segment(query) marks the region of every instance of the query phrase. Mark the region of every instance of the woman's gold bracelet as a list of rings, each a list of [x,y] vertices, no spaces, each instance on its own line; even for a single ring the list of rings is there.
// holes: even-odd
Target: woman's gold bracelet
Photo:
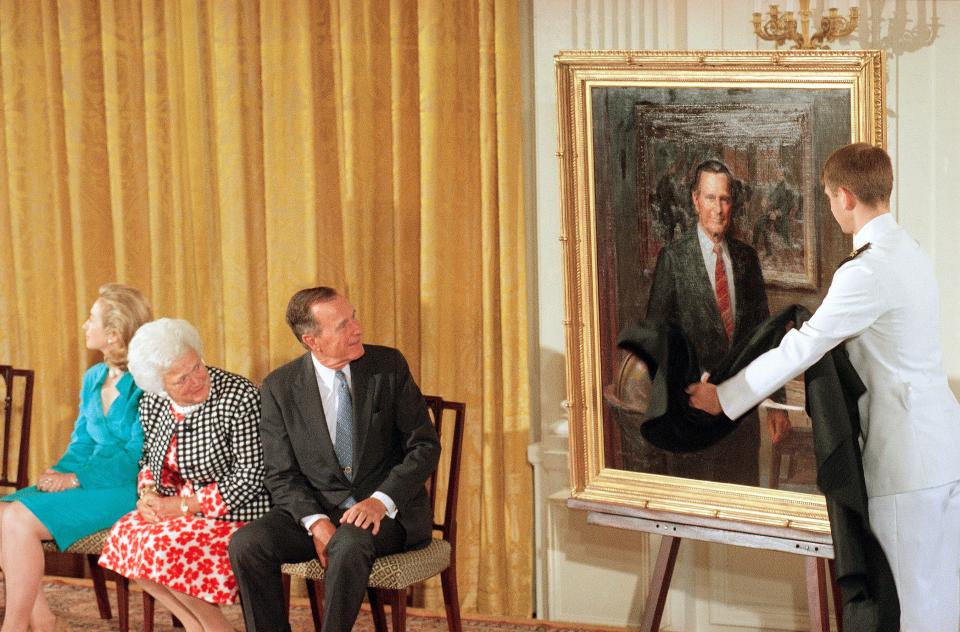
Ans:
[[[143,487],[138,490],[138,496],[141,500],[148,494],[157,494],[157,489],[155,485],[148,485]]]

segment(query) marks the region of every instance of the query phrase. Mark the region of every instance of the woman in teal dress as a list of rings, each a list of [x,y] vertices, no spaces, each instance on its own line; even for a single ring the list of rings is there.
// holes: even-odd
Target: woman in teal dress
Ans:
[[[106,284],[99,289],[99,295],[84,326],[87,348],[101,352],[104,360],[86,371],[82,384],[79,413],[67,450],[59,461],[40,476],[36,486],[28,487],[0,499],[0,559],[6,591],[5,615],[0,632],[52,631],[56,621],[39,586],[45,564],[41,541],[53,539],[62,550],[82,537],[109,527],[120,517],[134,508],[137,500],[136,486],[143,441],[138,409],[141,391],[126,370],[127,345],[138,327],[152,318],[150,305],[138,290],[121,284]]]

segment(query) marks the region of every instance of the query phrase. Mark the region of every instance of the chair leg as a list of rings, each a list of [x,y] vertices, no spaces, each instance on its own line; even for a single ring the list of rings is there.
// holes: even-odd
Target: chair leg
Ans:
[[[155,599],[151,594],[144,590],[142,594],[143,608],[143,628],[144,632],[153,632],[154,626],[155,604]]]
[[[284,612],[287,620],[289,620],[291,593],[291,579],[289,575],[281,574],[284,603]]]
[[[143,605],[143,628],[144,632],[153,632],[154,628],[155,606],[155,598],[144,590],[142,595]],[[176,628],[183,629],[185,625],[171,612],[171,627]]]
[[[441,572],[441,584],[449,632],[462,632],[462,626],[456,577],[455,567],[452,563],[447,569]]]
[[[368,598],[371,608],[371,613],[374,624],[375,632],[389,632],[387,625],[381,591],[375,588],[368,587],[367,592]]]
[[[125,577],[118,575],[116,577],[117,606],[118,612],[118,623],[120,632],[129,632],[129,580]]]
[[[86,555],[90,571],[100,617],[102,619],[112,619],[112,614],[103,570],[98,563],[99,555],[95,554]]]
[[[390,595],[393,632],[405,632],[406,616],[406,589],[401,590],[393,590],[385,591]]]
[[[321,630],[324,611],[324,599],[325,587],[322,581],[317,581],[306,578],[306,589],[310,605],[312,618],[316,632],[320,632]]]

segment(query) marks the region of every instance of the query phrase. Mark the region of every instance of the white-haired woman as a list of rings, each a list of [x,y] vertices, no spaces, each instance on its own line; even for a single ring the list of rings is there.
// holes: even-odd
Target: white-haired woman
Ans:
[[[262,515],[269,507],[269,498],[263,484],[264,467],[258,427],[260,413],[258,389],[248,379],[204,364],[199,333],[188,321],[164,318],[142,326],[130,343],[129,364],[131,374],[144,392],[139,408],[145,436],[138,486],[140,499],[135,510],[122,518],[113,528],[100,559],[100,564],[136,581],[177,616],[189,632],[233,630],[218,606],[236,601],[237,589],[226,549],[231,535],[245,523]]]
[[[84,327],[87,348],[102,353],[103,361],[88,368],[83,378],[78,415],[69,445],[60,460],[40,476],[36,486],[27,487],[0,499],[0,558],[6,586],[6,600],[2,631],[11,632],[29,629],[39,632],[55,629],[55,617],[47,605],[40,583],[44,567],[42,540],[54,539],[62,550],[82,537],[108,527],[133,507],[136,500],[136,475],[143,442],[143,434],[137,413],[141,392],[127,372],[127,346],[138,326],[152,318],[150,305],[140,292],[129,286],[112,283],[101,286]]]

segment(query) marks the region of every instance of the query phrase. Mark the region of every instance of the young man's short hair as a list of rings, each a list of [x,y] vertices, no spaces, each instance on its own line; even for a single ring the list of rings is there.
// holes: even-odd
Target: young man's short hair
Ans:
[[[855,143],[837,149],[827,159],[824,165],[821,178],[824,185],[833,192],[840,187],[845,188],[855,195],[859,201],[869,206],[889,203],[893,185],[893,174],[890,156],[881,148],[865,143]]]

